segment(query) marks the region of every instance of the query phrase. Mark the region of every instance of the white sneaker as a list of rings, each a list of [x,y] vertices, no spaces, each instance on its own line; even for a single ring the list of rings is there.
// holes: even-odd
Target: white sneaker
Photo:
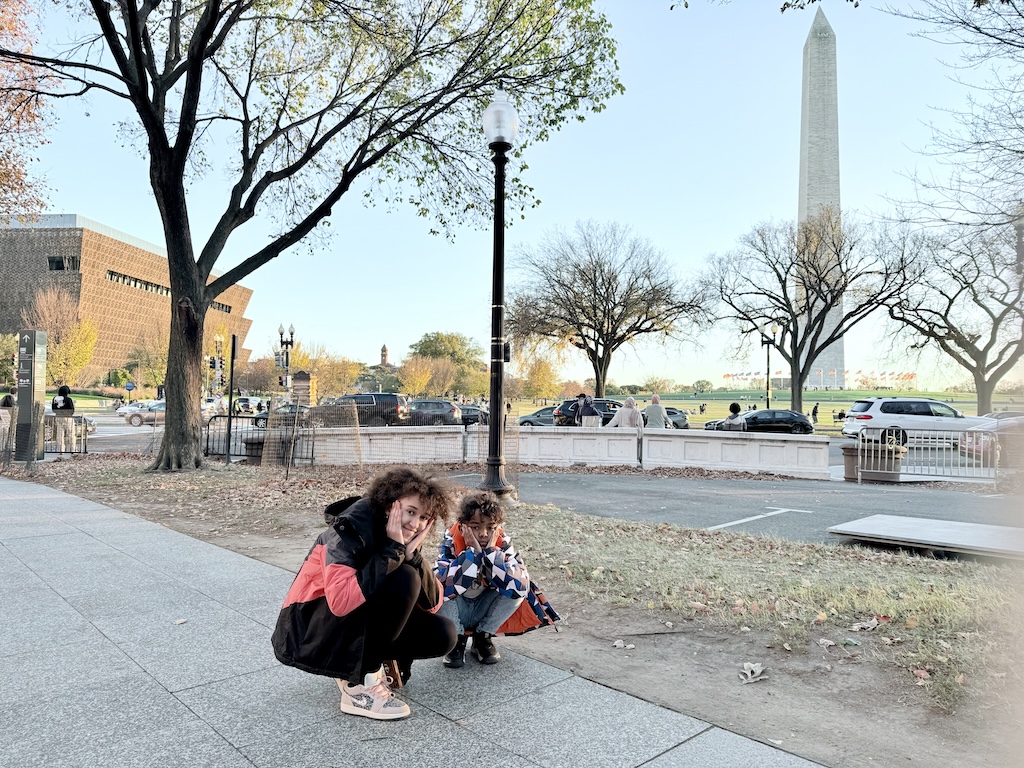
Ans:
[[[381,720],[388,720],[405,718],[411,714],[409,706],[394,695],[388,685],[383,666],[375,672],[366,674],[362,685],[354,685],[345,681],[337,680],[341,693],[340,710],[346,713]]]

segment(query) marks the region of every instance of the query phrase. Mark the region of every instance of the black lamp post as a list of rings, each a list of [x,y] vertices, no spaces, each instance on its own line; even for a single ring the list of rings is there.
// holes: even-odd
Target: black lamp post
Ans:
[[[290,351],[294,344],[295,327],[291,323],[288,329],[289,337],[285,338],[285,330],[283,324],[278,327],[280,343],[282,366],[285,370],[284,378],[282,383],[288,399],[291,400],[290,356]]]
[[[490,356],[490,414],[485,478],[480,488],[502,496],[512,495],[514,488],[504,474],[503,431],[505,419],[503,380],[506,349],[504,335],[504,229],[505,167],[508,161],[507,154],[511,148],[518,129],[518,116],[503,90],[499,89],[482,117],[485,136],[492,152],[495,171],[492,306]]]
[[[770,325],[766,325],[761,332],[761,343],[766,349],[766,409],[770,409],[771,391],[771,380],[770,349],[775,343],[775,338],[779,330],[779,325],[774,322]]]

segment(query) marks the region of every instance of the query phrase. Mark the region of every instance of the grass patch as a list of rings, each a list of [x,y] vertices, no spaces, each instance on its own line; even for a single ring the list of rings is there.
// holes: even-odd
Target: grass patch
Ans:
[[[925,687],[936,706],[952,712],[969,690],[988,697],[1001,679],[1014,674],[1008,640],[1024,632],[1019,566],[960,560],[940,560],[910,554],[828,544],[808,544],[728,532],[681,528],[666,524],[634,523],[569,513],[553,507],[522,506],[512,512],[508,526],[540,583],[561,583],[579,597],[656,613],[661,621],[699,621],[707,626],[736,631],[763,630],[777,648],[795,652],[824,649],[892,664],[905,670],[907,682]],[[875,622],[873,630],[852,627]]]

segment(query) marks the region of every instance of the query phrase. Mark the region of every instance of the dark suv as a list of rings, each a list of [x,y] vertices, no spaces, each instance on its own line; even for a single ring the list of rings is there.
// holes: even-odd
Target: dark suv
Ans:
[[[428,399],[413,400],[409,405],[410,411],[410,424],[415,426],[434,425],[462,425],[462,413],[460,408],[449,401]]]
[[[552,413],[554,426],[576,426],[575,416],[578,405],[577,399],[563,401]],[[615,414],[624,404],[620,401],[595,397],[593,401],[594,408],[602,415],[602,426],[606,425],[611,421]]]
[[[410,412],[408,399],[405,395],[393,393],[361,393],[345,395],[335,399],[331,405],[317,408],[319,420],[326,426],[360,425],[358,426],[389,426],[409,424]]]

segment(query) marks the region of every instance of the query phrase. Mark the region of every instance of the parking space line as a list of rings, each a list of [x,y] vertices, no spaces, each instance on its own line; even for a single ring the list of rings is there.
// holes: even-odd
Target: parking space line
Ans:
[[[714,526],[709,527],[705,530],[715,530],[729,527],[780,514],[787,512],[799,512],[807,514],[813,514],[812,511],[788,508],[766,507],[765,509],[774,510],[769,512]]]

